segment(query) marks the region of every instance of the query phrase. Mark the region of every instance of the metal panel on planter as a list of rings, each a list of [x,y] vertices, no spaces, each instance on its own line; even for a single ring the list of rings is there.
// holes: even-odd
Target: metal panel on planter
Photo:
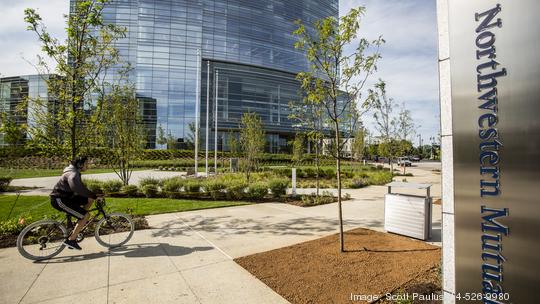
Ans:
[[[540,234],[540,189],[538,185],[540,169],[540,66],[538,59],[540,52],[540,23],[537,18],[540,11],[540,0],[507,1],[471,0],[453,0],[449,2],[450,53],[452,96],[455,222],[456,302],[481,301],[487,303],[537,303],[540,296]],[[479,300],[478,293],[484,294],[484,298]]]
[[[431,205],[432,201],[429,192],[431,185],[427,184],[406,183],[398,182],[393,182],[388,185],[388,194],[385,195],[384,224],[386,231],[412,237],[418,239],[427,240],[431,235]],[[427,195],[425,196],[398,194],[392,193],[392,188],[404,188],[419,189],[423,189],[427,190]]]

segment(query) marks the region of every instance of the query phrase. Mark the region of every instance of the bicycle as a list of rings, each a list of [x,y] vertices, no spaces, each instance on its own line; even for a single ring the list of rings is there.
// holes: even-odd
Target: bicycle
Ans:
[[[36,261],[49,259],[59,254],[66,246],[62,243],[70,234],[73,228],[71,221],[71,216],[66,214],[66,218],[61,222],[50,219],[41,220],[33,223],[24,228],[18,236],[16,244],[19,252],[23,257]],[[89,226],[96,222],[94,234],[96,239],[99,244],[105,247],[112,248],[119,247],[127,243],[133,235],[134,231],[134,223],[129,215],[121,213],[113,213],[107,214],[104,209],[105,205],[105,198],[98,198],[95,202],[95,208],[88,211],[89,212],[97,211],[88,221],[76,238],[77,242],[81,242],[86,237],[84,233]],[[118,241],[112,241],[113,238]]]

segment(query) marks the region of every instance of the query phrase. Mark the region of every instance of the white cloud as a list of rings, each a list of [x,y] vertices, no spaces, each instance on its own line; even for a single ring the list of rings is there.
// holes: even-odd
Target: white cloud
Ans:
[[[30,0],[20,1],[0,0],[0,73],[2,77],[29,74],[36,74],[36,70],[27,60],[34,64],[37,62],[36,55],[41,53],[41,47],[36,35],[32,32],[26,30],[27,26],[24,21],[24,10],[27,8],[34,8],[39,13],[52,36],[58,38],[62,41],[66,38],[64,29],[65,25],[63,15],[68,13],[69,7],[69,0]]]
[[[366,14],[361,22],[360,36],[372,40],[382,35],[386,42],[381,49],[382,59],[378,65],[378,72],[373,75],[369,84],[374,84],[379,77],[387,83],[387,95],[395,99],[399,104],[404,103],[411,112],[416,124],[420,126],[417,131],[425,139],[437,135],[439,130],[438,78],[437,59],[437,34],[435,1],[415,0],[388,0],[384,1],[376,0],[340,0],[340,15],[346,14],[352,7],[362,6],[366,7]],[[366,125],[373,130],[373,118],[365,116]]]

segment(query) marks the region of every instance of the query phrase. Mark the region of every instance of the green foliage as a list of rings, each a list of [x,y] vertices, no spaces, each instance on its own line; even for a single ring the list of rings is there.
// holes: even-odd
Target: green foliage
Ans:
[[[101,194],[104,193],[103,184],[103,182],[98,180],[90,179],[84,179],[84,183],[87,188],[91,191],[97,194]]]
[[[213,179],[208,179],[205,183],[204,185],[205,191],[211,195],[213,199],[217,199],[221,197],[224,193],[222,191],[226,189],[226,185],[224,181],[215,178]]]
[[[354,138],[352,144],[352,152],[353,156],[357,161],[361,161],[364,155],[365,137],[366,130],[364,128],[360,128],[354,132]]]
[[[136,185],[123,185],[120,190],[120,192],[132,197],[137,195],[139,189],[138,188]]]
[[[106,95],[102,110],[104,114],[104,127],[107,138],[106,142],[109,153],[110,163],[115,169],[115,171],[124,184],[128,185],[133,169],[133,162],[138,159],[143,150],[145,139],[145,131],[143,127],[139,103],[136,95],[134,86],[126,82],[121,84],[113,84]]]
[[[276,198],[285,195],[288,185],[289,184],[288,179],[282,178],[274,178],[269,181],[268,185],[272,193],[272,196]]]
[[[22,218],[12,218],[2,221],[0,221],[0,235],[16,235],[20,233],[26,226],[34,221],[31,217],[25,217],[24,219]]]
[[[226,195],[228,199],[230,199],[237,200],[245,198],[246,194],[245,191],[247,187],[247,183],[245,180],[241,179],[230,179],[225,182],[226,184]]]
[[[322,195],[317,196],[314,192],[308,195],[304,195],[301,197],[303,206],[313,206],[332,203],[334,202],[334,197],[331,193],[327,191],[323,191]]]
[[[104,182],[103,181],[102,186],[103,192],[106,194],[114,194],[119,193],[122,187],[123,186],[124,186],[123,182],[118,180],[108,180]]]
[[[184,185],[184,188],[187,193],[199,193],[201,190],[201,181],[196,179],[188,179]]]
[[[184,185],[186,181],[186,180],[181,177],[174,177],[172,178],[164,179],[162,189],[165,194],[169,197],[173,198],[178,196]]]
[[[55,67],[50,66],[44,58],[39,57],[38,66],[44,70],[50,71],[56,75],[46,79],[49,95],[55,97],[55,111],[50,111],[49,101],[34,97],[31,101],[35,106],[28,118],[36,123],[27,129],[32,139],[32,144],[40,147],[48,153],[56,153],[61,154],[67,159],[72,159],[89,148],[99,144],[103,139],[104,130],[103,125],[104,120],[102,108],[104,101],[103,97],[109,84],[102,75],[113,67],[120,65],[118,51],[115,47],[117,41],[126,36],[126,29],[112,24],[105,24],[102,17],[103,11],[110,0],[79,0],[73,2],[70,14],[66,15],[66,38],[63,42],[51,36],[43,22],[41,17],[34,9],[28,8],[24,11],[28,30],[35,33],[42,45],[42,50]],[[97,97],[96,101],[87,97],[92,94]]]
[[[370,179],[364,178],[354,178],[347,183],[345,184],[347,188],[356,189],[363,188],[370,185],[369,180]]]
[[[9,185],[13,179],[12,177],[8,176],[0,176],[0,192],[4,192],[8,190],[9,186]]]
[[[145,185],[141,187],[141,190],[146,197],[149,198],[154,198],[158,196],[159,190],[158,186],[155,184],[145,184]]]
[[[143,187],[150,184],[155,185],[158,187],[163,185],[163,181],[159,179],[152,177],[146,177],[139,180],[139,184],[140,188],[144,188]]]
[[[249,198],[256,200],[259,200],[264,198],[268,193],[268,184],[264,182],[257,182],[255,183],[251,183],[248,187],[248,194]]]
[[[264,151],[265,141],[265,135],[263,126],[260,117],[255,113],[244,113],[241,120],[240,139],[240,143],[244,156],[244,160],[245,162],[243,167],[246,175],[246,179],[249,181],[251,172],[257,169],[258,163],[257,161],[260,154]]]
[[[4,143],[8,144],[11,151],[15,150],[24,144],[24,140],[26,132],[26,124],[17,123],[17,120],[19,120],[23,117],[17,117],[23,114],[17,113],[20,111],[15,111],[15,113],[10,113],[2,111],[0,114],[0,131],[3,135],[3,139]]]
[[[303,159],[304,153],[304,137],[301,133],[297,133],[293,142],[293,147],[292,151],[293,151],[292,157],[292,161],[296,163],[297,165],[300,164]]]

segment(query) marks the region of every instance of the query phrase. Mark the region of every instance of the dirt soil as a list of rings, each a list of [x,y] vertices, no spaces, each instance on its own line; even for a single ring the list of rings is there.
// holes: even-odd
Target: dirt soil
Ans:
[[[397,235],[364,229],[355,229],[345,233],[345,253],[339,253],[339,239],[338,234],[270,251],[239,258],[235,261],[279,294],[292,303],[367,303],[374,302],[375,296],[381,297],[388,293],[393,293],[411,290],[419,283],[430,286],[428,293],[435,289],[440,290],[440,281],[437,269],[440,267],[441,249],[421,241]],[[435,270],[435,275],[429,276]]]

